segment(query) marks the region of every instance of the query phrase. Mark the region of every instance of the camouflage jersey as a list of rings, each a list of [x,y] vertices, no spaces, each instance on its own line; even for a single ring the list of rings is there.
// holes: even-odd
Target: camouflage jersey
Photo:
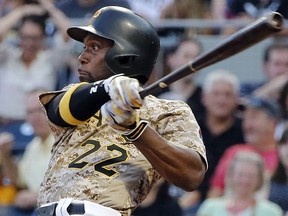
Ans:
[[[134,209],[147,195],[154,182],[160,179],[160,176],[143,155],[132,143],[126,140],[109,126],[103,122],[99,110],[94,116],[84,123],[75,127],[61,127],[57,126],[48,120],[50,126],[55,137],[55,143],[52,149],[52,155],[47,172],[41,185],[38,200],[38,206],[51,202],[56,202],[63,198],[71,198],[81,200],[88,200],[117,210],[124,216],[129,216]],[[146,96],[143,107],[138,110],[141,118],[149,121],[151,127],[155,129],[160,135],[175,145],[193,149],[201,155],[206,162],[206,158],[205,149],[200,134],[200,129],[190,108],[186,103],[179,101],[160,100],[153,96]],[[52,93],[41,96],[41,102],[44,106],[57,92]]]

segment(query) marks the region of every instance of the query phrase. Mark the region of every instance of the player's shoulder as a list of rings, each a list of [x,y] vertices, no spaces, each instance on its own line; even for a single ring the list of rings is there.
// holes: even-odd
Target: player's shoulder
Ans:
[[[145,103],[147,107],[158,107],[159,109],[168,110],[172,110],[185,109],[190,110],[190,109],[189,105],[185,102],[180,100],[174,100],[164,99],[160,99],[154,96],[150,95],[146,97],[145,98]]]
[[[160,99],[156,97],[150,95],[144,98],[144,107],[143,105],[140,111],[141,113],[141,117],[144,119],[149,119],[152,121],[158,122],[161,120],[166,119],[167,121],[170,119],[179,119],[177,118],[186,119],[194,119],[193,114],[191,109],[185,102],[177,100],[172,100]]]
[[[74,83],[70,84],[66,86],[59,90],[53,90],[41,93],[39,96],[39,98],[40,102],[44,105],[48,103],[51,99],[60,94],[67,91],[72,87],[76,85],[79,85],[79,83]]]

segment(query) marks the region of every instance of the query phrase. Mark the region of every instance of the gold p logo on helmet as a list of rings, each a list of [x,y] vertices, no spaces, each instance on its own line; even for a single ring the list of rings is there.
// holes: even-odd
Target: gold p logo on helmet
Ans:
[[[94,19],[98,17],[101,13],[101,9],[100,9],[96,11],[92,17],[89,22],[89,24],[93,23]]]
[[[96,11],[93,16],[93,18],[94,18],[98,17],[101,13],[101,9],[97,11]]]

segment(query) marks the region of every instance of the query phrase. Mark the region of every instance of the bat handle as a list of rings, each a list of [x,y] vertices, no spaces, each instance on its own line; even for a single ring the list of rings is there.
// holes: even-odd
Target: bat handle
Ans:
[[[139,93],[142,99],[145,99],[143,98],[147,96],[148,95],[150,94],[148,92],[147,94],[147,89],[145,89],[139,92]]]
[[[160,87],[162,89],[167,87],[167,86],[164,82],[161,86],[161,83],[157,83],[159,82],[155,83],[154,83],[150,85],[141,91],[139,93],[142,99],[156,90],[159,90]]]

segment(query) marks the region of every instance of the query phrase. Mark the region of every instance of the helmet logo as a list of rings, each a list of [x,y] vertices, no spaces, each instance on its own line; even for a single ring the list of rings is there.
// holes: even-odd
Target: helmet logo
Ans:
[[[94,18],[98,17],[101,13],[101,10],[98,10],[94,13],[93,18]]]
[[[89,22],[89,24],[92,24],[94,22],[95,18],[96,18],[101,14],[101,10],[97,10],[92,17]]]

